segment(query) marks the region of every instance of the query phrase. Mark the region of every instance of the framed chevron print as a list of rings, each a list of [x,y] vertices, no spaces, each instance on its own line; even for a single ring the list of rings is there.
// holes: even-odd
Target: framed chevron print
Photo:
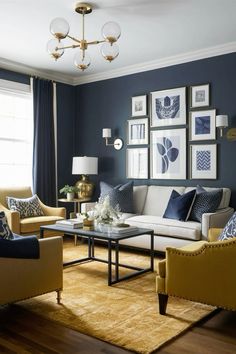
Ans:
[[[190,178],[193,179],[216,179],[217,177],[217,145],[215,144],[211,144],[207,145],[191,145],[190,148],[190,160],[191,158],[190,165],[191,170],[190,173]]]

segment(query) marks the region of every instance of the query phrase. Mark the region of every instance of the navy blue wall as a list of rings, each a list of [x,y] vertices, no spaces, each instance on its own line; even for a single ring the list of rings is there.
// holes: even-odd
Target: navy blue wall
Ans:
[[[131,96],[148,94],[152,91],[206,83],[210,83],[211,108],[217,108],[217,114],[229,114],[230,126],[236,126],[236,53],[187,63],[155,70],[78,86],[76,90],[76,138],[76,152],[80,155],[99,156],[99,175],[96,180],[104,180],[115,184],[126,180],[125,164],[126,158],[126,122],[131,116]],[[236,208],[236,142],[229,142],[218,138],[218,180],[189,180],[185,181],[179,180],[136,180],[135,184],[182,185],[194,185],[198,183],[207,186],[229,186],[233,192],[231,204]],[[124,139],[125,146],[120,152],[111,147],[105,147],[104,139],[102,139],[102,128],[111,127],[115,135]]]

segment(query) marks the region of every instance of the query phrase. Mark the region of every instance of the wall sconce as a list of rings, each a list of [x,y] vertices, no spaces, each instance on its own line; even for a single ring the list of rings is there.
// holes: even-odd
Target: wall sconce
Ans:
[[[111,129],[109,128],[104,128],[102,131],[102,137],[105,138],[106,146],[115,146],[113,147],[117,150],[121,150],[123,146],[123,140],[119,138],[116,138],[113,143],[109,143],[109,139],[110,139],[112,134],[111,133]]]
[[[220,137],[223,137],[223,132],[224,128],[227,128],[228,126],[228,116],[226,115],[217,115],[216,118],[216,127],[219,128],[220,132]]]

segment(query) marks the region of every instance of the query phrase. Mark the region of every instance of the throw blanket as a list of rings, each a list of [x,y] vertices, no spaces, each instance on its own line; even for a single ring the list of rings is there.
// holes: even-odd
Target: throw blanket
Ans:
[[[14,234],[14,239],[10,240],[2,239],[0,239],[0,257],[9,258],[15,258],[34,259],[38,259],[40,256],[39,248],[39,244],[38,240],[36,236],[21,236]]]

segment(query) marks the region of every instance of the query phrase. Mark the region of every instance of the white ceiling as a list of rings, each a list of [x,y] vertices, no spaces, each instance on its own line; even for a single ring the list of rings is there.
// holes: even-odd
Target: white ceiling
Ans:
[[[101,32],[102,25],[109,21],[119,22],[122,33],[118,42],[120,53],[117,59],[111,63],[105,61],[100,53],[99,44],[88,48],[91,59],[91,66],[83,73],[74,67],[73,60],[76,49],[68,49],[60,59],[56,62],[50,57],[46,50],[46,43],[52,37],[49,31],[49,24],[54,17],[63,17],[70,23],[70,35],[80,38],[81,22],[81,16],[73,11],[76,1],[70,0],[0,0],[0,56],[5,60],[22,64],[51,74],[66,75],[70,78],[81,78],[85,75],[96,75],[114,70],[119,70],[125,67],[147,62],[160,60],[171,57],[236,41],[236,28],[235,24],[236,0],[98,0],[90,2],[94,8],[93,12],[85,17],[85,38],[89,40],[102,39]]]

